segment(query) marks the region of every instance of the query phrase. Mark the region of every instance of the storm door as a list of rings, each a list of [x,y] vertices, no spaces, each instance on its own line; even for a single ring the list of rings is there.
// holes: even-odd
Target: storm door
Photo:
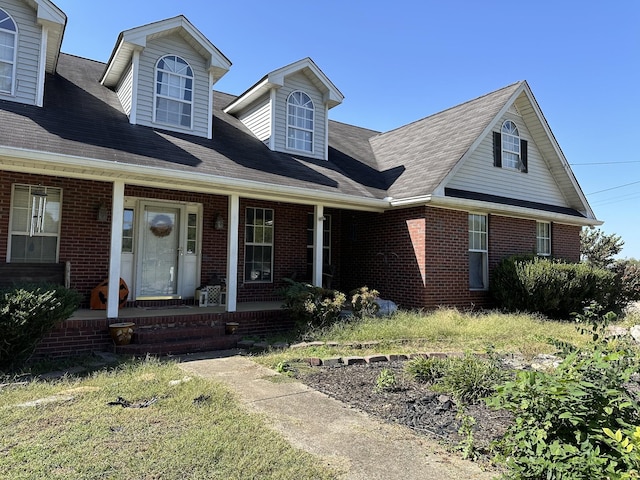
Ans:
[[[137,278],[137,299],[165,299],[180,298],[179,289],[181,284],[182,250],[183,235],[181,226],[181,222],[184,217],[184,208],[177,206],[171,206],[143,202],[141,206],[142,214],[140,218]]]

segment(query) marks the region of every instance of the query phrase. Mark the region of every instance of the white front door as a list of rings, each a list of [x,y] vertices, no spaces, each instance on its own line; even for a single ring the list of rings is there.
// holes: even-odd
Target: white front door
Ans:
[[[182,271],[183,248],[185,235],[181,223],[184,217],[184,208],[180,206],[169,206],[159,203],[141,202],[141,211],[139,227],[139,235],[136,290],[138,299],[166,299],[181,298],[179,288],[182,283],[181,275]]]

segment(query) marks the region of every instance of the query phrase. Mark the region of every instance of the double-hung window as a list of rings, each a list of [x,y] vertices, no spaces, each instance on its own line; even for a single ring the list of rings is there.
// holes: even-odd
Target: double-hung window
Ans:
[[[542,256],[551,256],[551,226],[549,222],[537,222],[536,228],[537,250],[536,248],[537,255]]]
[[[314,107],[312,100],[308,95],[300,91],[296,91],[290,94],[287,103],[287,148],[309,152],[313,152]]]
[[[192,129],[193,85],[194,79],[193,70],[186,61],[176,55],[168,55],[159,60],[156,67],[155,114],[155,121],[161,123]]]
[[[17,33],[17,27],[13,20],[4,10],[0,9],[0,93],[13,94],[14,90],[15,78],[16,51]]]
[[[272,282],[273,278],[273,254],[274,232],[274,211],[271,209],[248,207],[246,210],[245,233],[245,282]]]
[[[10,252],[9,261],[17,263],[57,263],[61,218],[62,189],[58,188],[17,184],[13,186],[10,231]]]
[[[469,240],[469,285],[471,290],[483,290],[488,288],[488,220],[486,215],[474,214],[469,214],[468,220]]]

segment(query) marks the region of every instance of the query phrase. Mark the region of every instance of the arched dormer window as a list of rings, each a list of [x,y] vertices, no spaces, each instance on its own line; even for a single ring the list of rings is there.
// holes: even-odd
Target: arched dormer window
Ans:
[[[521,165],[520,156],[521,152],[520,147],[520,135],[517,126],[510,120],[508,120],[503,123],[501,131],[502,135],[502,165],[509,168],[520,169]]]
[[[15,81],[16,48],[17,38],[17,28],[16,24],[10,16],[4,10],[0,9],[0,92],[8,94],[13,94]]]
[[[290,94],[287,101],[287,147],[291,149],[313,152],[314,109],[314,105],[311,99],[306,93],[299,91],[295,91]]]
[[[155,120],[157,122],[192,129],[193,94],[193,70],[186,61],[176,55],[168,55],[161,58],[156,65]]]

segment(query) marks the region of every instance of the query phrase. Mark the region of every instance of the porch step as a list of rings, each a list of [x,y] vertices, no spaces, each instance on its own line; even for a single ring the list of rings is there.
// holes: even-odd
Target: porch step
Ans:
[[[236,347],[237,342],[241,339],[241,335],[226,335],[224,326],[165,326],[159,327],[143,327],[135,330],[131,344],[115,346],[115,352],[119,354],[140,355],[148,354],[157,355],[182,354],[213,350],[222,350]]]

